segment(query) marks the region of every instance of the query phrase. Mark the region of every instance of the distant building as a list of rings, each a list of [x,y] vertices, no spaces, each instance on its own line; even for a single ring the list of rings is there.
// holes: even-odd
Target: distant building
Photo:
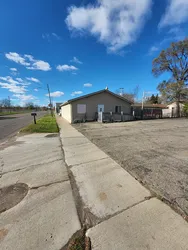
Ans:
[[[56,103],[55,106],[55,111],[57,114],[60,113],[62,102],[60,103]]]
[[[162,118],[163,116],[163,110],[167,109],[167,106],[163,104],[144,104],[143,107],[143,111],[142,108],[142,103],[134,103],[136,104],[132,104],[132,109],[134,118],[139,120],[140,119],[155,119]]]
[[[64,119],[71,123],[85,121],[94,121],[98,120],[100,114],[102,113],[101,121],[109,120],[113,119],[115,121],[121,120],[122,121],[130,120],[132,116],[131,113],[131,103],[125,98],[110,91],[106,87],[106,89],[76,98],[69,100],[61,105],[61,114]]]
[[[166,117],[176,117],[177,115],[177,106],[176,102],[172,102],[174,103],[171,103],[167,105],[168,109],[169,110],[164,110],[163,112],[163,116]],[[184,116],[183,108],[184,108],[185,103],[188,103],[188,100],[184,100],[186,101],[180,101],[180,117]]]

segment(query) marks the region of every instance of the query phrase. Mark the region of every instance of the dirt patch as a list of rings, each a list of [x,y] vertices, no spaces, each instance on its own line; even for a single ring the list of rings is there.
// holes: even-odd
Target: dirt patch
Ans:
[[[85,228],[84,228],[80,230],[73,235],[69,241],[66,246],[65,246],[60,250],[90,250],[91,248],[91,243],[89,237],[85,236],[86,230]]]
[[[8,234],[8,230],[6,229],[0,229],[0,240],[1,240]]]
[[[26,184],[22,183],[17,183],[17,184],[2,188],[1,190],[0,188],[0,213],[4,212],[9,209],[13,207],[22,201],[25,196],[27,195],[28,191],[28,187]]]
[[[101,124],[99,123],[87,123],[73,126],[82,133],[91,141],[117,162],[135,178],[155,193],[160,196],[171,202],[171,204],[177,204],[184,213],[188,215],[188,142],[188,119],[164,119],[160,120],[153,120],[124,123]]]
[[[107,196],[106,193],[103,192],[99,194],[99,197],[101,201],[107,200]]]

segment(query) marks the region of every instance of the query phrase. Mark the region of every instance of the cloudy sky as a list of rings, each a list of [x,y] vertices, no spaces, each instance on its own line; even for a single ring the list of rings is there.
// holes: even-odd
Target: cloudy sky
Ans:
[[[171,42],[183,39],[188,35],[188,0],[81,0],[1,0],[0,6],[0,99],[10,97],[13,103],[22,105],[30,100],[41,105],[48,103],[46,85],[49,84],[52,93],[53,101],[61,102],[84,94],[103,89],[108,86],[111,91],[115,91],[120,88],[129,91],[140,85],[140,96],[143,90],[156,93],[156,86],[165,76],[155,79],[151,73],[152,59],[157,56],[162,49],[167,47]]]

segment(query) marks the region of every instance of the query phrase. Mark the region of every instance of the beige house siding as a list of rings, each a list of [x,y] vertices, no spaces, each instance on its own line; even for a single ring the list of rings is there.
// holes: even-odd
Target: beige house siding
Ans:
[[[172,103],[168,105],[167,104],[168,109],[163,111],[163,117],[176,117],[177,107],[176,102]],[[183,112],[184,104],[180,103],[180,116],[183,116]]]
[[[115,106],[121,106],[121,111],[123,111],[125,115],[126,114],[130,115],[131,113],[131,105],[127,102],[116,97],[106,92],[102,92],[104,93],[101,93],[91,96],[72,102],[72,120],[73,122],[78,119],[78,120],[81,119],[94,120],[96,117],[96,112],[98,112],[98,105],[104,105],[104,112],[115,112]],[[85,104],[86,106],[86,114],[78,114],[77,109],[77,105],[80,104]]]
[[[61,116],[65,119],[70,123],[72,123],[72,104],[68,104],[66,105],[61,107]]]

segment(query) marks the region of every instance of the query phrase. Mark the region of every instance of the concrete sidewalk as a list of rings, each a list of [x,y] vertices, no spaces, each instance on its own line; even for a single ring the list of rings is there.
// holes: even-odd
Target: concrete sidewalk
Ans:
[[[75,187],[77,199],[81,207],[80,212],[82,218],[82,222],[91,228],[87,231],[87,236],[91,238],[92,249],[97,250],[123,250],[150,249],[171,250],[188,249],[188,224],[181,216],[176,213],[168,206],[156,198],[152,198],[150,192],[138,182],[127,172],[123,169],[114,161],[69,124],[61,118],[58,117],[57,120],[61,129],[60,136],[62,141],[65,157],[65,161],[70,169]]]
[[[14,249],[23,250],[59,250],[66,245],[73,234],[80,229],[80,223],[77,214],[67,171],[63,158],[59,136],[58,134],[34,134],[16,138],[18,139],[12,145],[7,147],[1,148],[0,153],[1,179],[0,177],[0,196],[1,200],[0,205],[0,250],[10,250]]]

